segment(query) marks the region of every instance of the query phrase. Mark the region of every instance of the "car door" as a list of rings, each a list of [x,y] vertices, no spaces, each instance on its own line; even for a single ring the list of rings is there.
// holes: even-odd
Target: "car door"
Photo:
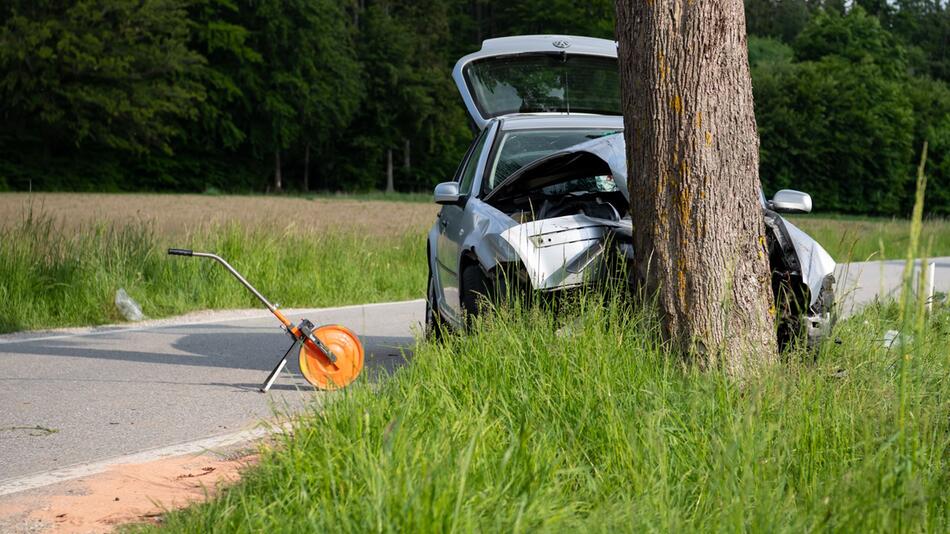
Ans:
[[[468,216],[467,201],[474,191],[478,176],[482,173],[497,126],[497,125],[483,130],[474,143],[458,175],[460,198],[459,204],[444,205],[438,215],[439,233],[437,241],[437,260],[442,297],[441,302],[447,306],[449,313],[456,317],[460,317],[459,278],[459,268],[462,250],[461,246],[465,236],[465,229],[471,226],[465,221]]]

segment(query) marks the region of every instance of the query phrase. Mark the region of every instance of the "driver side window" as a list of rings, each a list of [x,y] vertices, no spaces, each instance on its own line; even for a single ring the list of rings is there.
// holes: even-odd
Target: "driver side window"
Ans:
[[[478,164],[485,147],[487,135],[489,128],[485,128],[480,134],[474,143],[459,177],[459,190],[461,195],[466,195],[470,194],[473,182],[476,175]]]

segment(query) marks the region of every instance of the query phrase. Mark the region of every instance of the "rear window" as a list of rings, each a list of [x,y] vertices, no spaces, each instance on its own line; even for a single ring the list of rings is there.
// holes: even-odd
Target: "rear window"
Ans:
[[[619,132],[612,129],[546,129],[544,130],[516,130],[504,132],[498,145],[497,153],[487,178],[483,182],[482,193],[488,193],[509,176],[527,164],[559,151],[584,142]]]
[[[465,78],[480,114],[488,118],[514,113],[549,112],[570,112],[615,115],[621,115],[619,73],[616,58],[567,54],[525,54],[520,55],[493,57],[470,63],[465,69]]]

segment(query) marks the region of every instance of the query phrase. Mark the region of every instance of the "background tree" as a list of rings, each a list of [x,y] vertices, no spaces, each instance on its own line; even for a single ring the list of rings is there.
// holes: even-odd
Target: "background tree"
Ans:
[[[0,93],[4,143],[40,138],[47,149],[54,150],[60,145],[100,144],[114,149],[141,153],[153,150],[170,151],[171,141],[181,134],[179,119],[194,119],[205,90],[196,78],[205,58],[188,48],[188,28],[184,2],[177,0],[148,0],[140,2],[117,0],[84,0],[70,3],[47,1],[11,1],[0,6],[0,19],[5,21],[0,31]]]
[[[662,313],[663,331],[672,344],[703,368],[720,367],[734,375],[745,375],[776,359],[777,350],[762,209],[759,202],[758,145],[749,72],[743,4],[740,0],[692,2],[685,0],[617,0],[617,17],[623,106],[636,256],[636,274],[650,295],[656,292]]]
[[[282,169],[282,153],[293,146],[322,141],[327,133],[348,125],[359,101],[358,66],[350,39],[348,20],[338,2],[331,0],[263,0],[250,3],[244,12],[248,16],[244,26],[251,30],[250,45],[261,54],[261,61],[242,76],[245,89],[250,145],[261,155],[270,154],[274,161],[273,186],[276,191],[283,190]]]

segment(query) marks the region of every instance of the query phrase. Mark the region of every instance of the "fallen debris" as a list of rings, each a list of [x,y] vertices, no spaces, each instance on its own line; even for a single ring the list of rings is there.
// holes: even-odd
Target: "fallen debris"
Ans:
[[[135,322],[144,320],[145,317],[138,303],[128,295],[124,288],[119,288],[116,293],[115,298],[115,304],[120,313],[126,320]]]

